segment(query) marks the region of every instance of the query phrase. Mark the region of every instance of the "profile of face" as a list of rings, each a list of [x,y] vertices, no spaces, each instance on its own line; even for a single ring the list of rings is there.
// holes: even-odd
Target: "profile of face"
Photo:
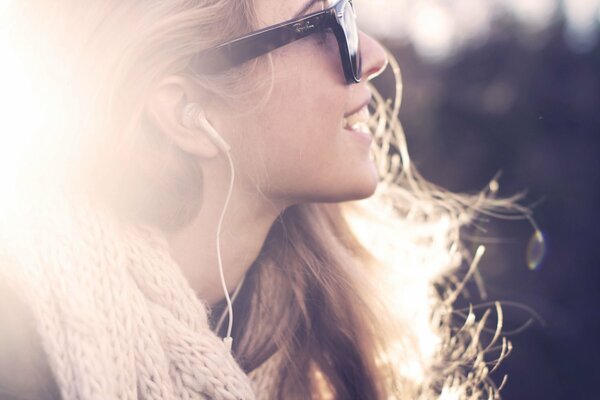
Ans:
[[[369,155],[371,143],[370,135],[351,129],[348,121],[360,120],[356,113],[364,118],[371,94],[367,84],[368,76],[381,70],[386,65],[386,57],[382,46],[361,31],[360,38],[363,67],[363,78],[360,83],[348,84],[345,79],[335,36],[329,31],[326,35],[315,34],[272,51],[272,69],[259,70],[253,79],[262,80],[272,79],[272,86],[265,103],[253,113],[233,113],[229,110],[213,110],[209,118],[211,122],[231,146],[233,159],[240,178],[251,180],[246,183],[250,189],[257,186],[260,192],[274,201],[292,204],[308,201],[342,201],[368,197],[375,191],[378,180],[375,166]],[[256,0],[256,8],[261,27],[273,25],[293,18],[307,4],[307,0]],[[314,12],[328,6],[333,2],[316,1],[307,12]],[[256,103],[263,102],[264,98],[257,98]]]

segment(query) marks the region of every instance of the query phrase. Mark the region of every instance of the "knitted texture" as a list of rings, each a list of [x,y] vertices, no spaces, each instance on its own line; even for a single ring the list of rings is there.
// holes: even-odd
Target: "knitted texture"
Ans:
[[[206,305],[198,299],[169,253],[168,244],[159,230],[146,226],[126,224],[80,198],[75,201],[64,196],[47,194],[13,210],[1,236],[0,275],[17,288],[31,308],[49,362],[64,399],[203,399],[226,400],[255,399],[251,383],[222,342],[209,328]],[[269,387],[269,376],[257,370],[254,386],[262,390]]]

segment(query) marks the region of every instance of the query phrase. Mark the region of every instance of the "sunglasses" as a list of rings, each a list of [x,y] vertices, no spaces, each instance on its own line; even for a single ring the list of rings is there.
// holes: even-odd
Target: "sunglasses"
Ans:
[[[271,51],[315,33],[320,33],[330,29],[334,34],[336,38],[346,81],[350,84],[359,82],[362,74],[359,33],[356,21],[356,17],[351,0],[340,0],[329,8],[262,29],[200,52],[192,63],[192,68],[199,73],[212,74],[219,73],[265,54]]]

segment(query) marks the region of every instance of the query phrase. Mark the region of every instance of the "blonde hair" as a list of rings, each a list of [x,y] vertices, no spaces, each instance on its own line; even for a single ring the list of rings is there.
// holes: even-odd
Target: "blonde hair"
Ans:
[[[341,204],[301,204],[287,208],[274,223],[236,304],[244,309],[234,331],[235,355],[248,373],[276,352],[282,357],[278,398],[433,398],[443,394],[468,399],[497,397],[497,390],[488,377],[488,369],[479,337],[486,320],[476,323],[470,314],[458,331],[453,323],[452,303],[463,282],[452,278],[461,264],[469,257],[461,245],[460,228],[481,214],[517,210],[512,199],[494,200],[489,192],[468,196],[449,193],[423,180],[411,165],[398,115],[401,93],[399,71],[392,59],[393,70],[397,78],[397,97],[388,102],[375,93],[371,107],[374,113],[371,123],[377,141],[373,155],[382,179],[377,192],[370,200]],[[259,60],[216,77],[195,76],[186,67],[198,51],[253,29],[256,19],[252,1],[228,0],[115,1],[89,2],[65,1],[32,5],[28,23],[54,35],[43,44],[51,49],[63,49],[65,59],[52,66],[62,82],[73,82],[62,91],[78,122],[56,133],[76,144],[66,158],[66,169],[73,172],[72,163],[82,166],[66,179],[83,186],[96,198],[109,203],[120,216],[172,230],[188,222],[201,206],[203,174],[195,161],[166,140],[143,116],[142,104],[158,78],[172,73],[187,74],[206,94],[234,103],[258,88],[239,84],[242,77],[260,64]],[[500,359],[509,345],[503,341]],[[47,54],[54,61],[57,55]]]
[[[510,343],[500,335],[502,311],[498,303],[477,321],[473,312],[455,312],[452,306],[467,280],[475,273],[483,248],[479,247],[473,256],[462,244],[460,230],[480,216],[501,216],[509,214],[524,214],[528,211],[516,203],[520,196],[496,200],[493,196],[497,182],[492,180],[488,189],[473,195],[461,195],[450,193],[424,180],[411,164],[402,128],[397,118],[401,96],[401,75],[393,56],[388,54],[397,85],[395,99],[384,100],[373,86],[371,127],[376,139],[373,154],[381,179],[377,192],[370,199],[338,204],[302,204],[288,208],[275,223],[267,238],[265,247],[252,269],[247,296],[242,302],[252,303],[246,323],[238,326],[238,353],[245,368],[251,370],[258,366],[247,360],[265,360],[271,340],[284,356],[285,366],[282,376],[281,399],[294,394],[301,398],[405,398],[418,399],[447,398],[474,399],[499,397],[499,390],[488,375],[510,350]],[[482,332],[486,330],[491,311],[498,312],[498,322],[488,343],[482,345]],[[263,298],[261,284],[280,289]]]

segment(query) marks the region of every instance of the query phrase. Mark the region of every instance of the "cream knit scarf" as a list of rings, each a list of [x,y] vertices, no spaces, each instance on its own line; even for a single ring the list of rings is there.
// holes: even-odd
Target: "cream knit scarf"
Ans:
[[[30,305],[51,367],[64,399],[162,399],[254,399],[253,388],[264,387],[266,382],[251,382],[219,339],[209,328],[206,305],[198,299],[170,256],[166,240],[159,231],[146,226],[127,225],[80,199],[75,202],[60,195],[45,194],[43,198],[33,199],[11,211],[9,221],[3,221],[0,250],[2,258],[0,276],[14,284]]]

